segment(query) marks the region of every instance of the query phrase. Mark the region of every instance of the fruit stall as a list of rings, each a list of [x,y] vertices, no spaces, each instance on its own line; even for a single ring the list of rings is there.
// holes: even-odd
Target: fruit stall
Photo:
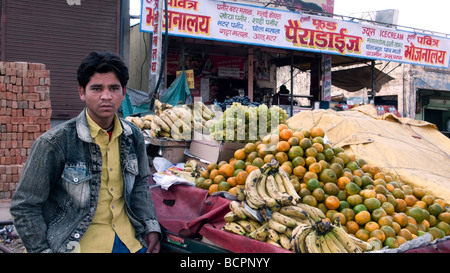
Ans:
[[[160,224],[170,232],[167,241],[202,242],[204,250],[248,253],[261,252],[336,252],[448,252],[450,244],[449,176],[445,169],[450,149],[449,140],[441,135],[432,124],[399,118],[390,112],[378,117],[376,107],[369,105],[354,108],[349,111],[317,110],[299,113],[288,119],[286,112],[277,106],[232,104],[221,115],[199,102],[188,105],[171,106],[157,101],[155,114],[130,119],[143,129],[146,139],[190,143],[189,148],[183,146],[185,160],[154,173],[150,185]],[[166,176],[182,183],[162,186],[153,180]],[[189,153],[193,143],[205,145],[206,149],[196,156]],[[438,147],[428,142],[440,143]],[[430,163],[436,168],[430,170]]]

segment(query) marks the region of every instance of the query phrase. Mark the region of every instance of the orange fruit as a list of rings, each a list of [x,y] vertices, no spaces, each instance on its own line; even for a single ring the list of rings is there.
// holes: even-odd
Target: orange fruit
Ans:
[[[325,200],[325,204],[328,209],[332,210],[336,210],[340,205],[340,201],[336,196],[330,195]]]
[[[285,152],[289,151],[290,147],[290,143],[289,145],[288,141],[282,140],[277,143],[277,151],[280,152]]]
[[[316,179],[316,180],[318,179],[318,175],[315,172],[307,171],[303,177],[303,182],[307,183],[310,179]]]
[[[300,166],[296,166],[293,170],[293,174],[299,178],[300,179],[302,179],[306,173],[307,171],[304,167],[299,165]]]
[[[370,235],[370,231],[367,230],[363,228],[360,228],[355,234],[356,237],[364,241],[367,241],[369,239]]]
[[[247,165],[245,169],[245,171],[249,174],[253,171],[257,169],[259,169],[259,167],[252,165]]]
[[[213,169],[210,173],[209,178],[213,180],[218,174],[219,176],[219,170],[217,169]]]
[[[399,224],[400,224],[401,227],[405,227],[408,223],[408,219],[406,214],[402,212],[397,212],[399,213],[394,213],[393,218],[393,220]]]
[[[264,156],[264,161],[265,163],[269,163],[272,158],[275,158],[275,155],[272,154],[268,154]]]
[[[340,177],[337,181],[337,185],[339,189],[343,190],[347,184],[351,182],[349,178],[344,176]]]
[[[223,164],[219,169],[219,174],[224,176],[226,178],[233,176],[235,170],[233,166],[234,165],[228,164]]]
[[[324,149],[322,144],[318,143],[313,143],[312,146],[312,148],[315,148],[318,153],[322,153]]]
[[[406,204],[405,200],[398,198],[396,200],[397,203],[395,207],[395,211],[397,212],[401,212],[405,211],[407,205]]]
[[[223,181],[219,183],[218,186],[218,191],[228,191],[231,187],[231,186],[227,181]]]
[[[325,133],[323,129],[319,127],[314,127],[309,130],[310,132],[310,136],[313,138],[318,137],[322,137],[322,139],[325,135]]]
[[[294,131],[293,133],[293,137],[296,137],[299,141],[304,138],[306,137],[299,131]]]
[[[231,187],[235,187],[237,185],[237,181],[236,177],[230,177],[226,180],[230,185]]]
[[[379,224],[377,222],[373,221],[370,221],[365,224],[364,228],[370,232],[374,231],[375,230],[380,228]]]
[[[370,221],[371,217],[370,213],[367,211],[361,211],[355,215],[355,221],[360,225],[364,225],[368,222]]]
[[[237,160],[245,160],[245,159],[247,155],[244,149],[239,149],[235,151],[234,156]]]
[[[415,196],[413,195],[406,195],[404,199],[406,204],[406,205],[411,207],[415,204],[417,200]]]
[[[288,141],[286,140],[289,140],[292,136],[293,138],[293,131],[290,129],[286,128],[282,130],[281,129],[279,136],[280,139]]]
[[[213,193],[218,191],[218,184],[213,184],[209,187],[208,191],[211,196]]]
[[[315,173],[320,173],[322,169],[322,167],[319,163],[315,162],[313,163],[310,165],[309,164],[308,170]]]
[[[387,226],[392,226],[393,221],[392,217],[388,216],[385,216],[381,217],[378,221],[378,223],[380,227],[382,226],[389,225]]]
[[[285,129],[289,129],[289,127],[285,124],[279,124],[277,127],[278,131],[280,132]]]
[[[305,166],[305,162],[306,163],[304,158],[300,156],[299,156],[297,157],[296,157],[293,159],[291,161],[294,167],[299,166]]]
[[[275,159],[281,164],[287,161],[288,161],[288,155],[284,152],[277,152],[275,155]]]
[[[287,140],[288,144],[292,147],[293,146],[298,146],[299,144],[299,139],[294,135],[293,137],[289,138],[288,142]]]
[[[238,173],[236,177],[236,183],[239,185],[245,185],[246,180],[248,176],[248,173],[246,171],[242,171]]]
[[[214,184],[219,184],[221,182],[226,181],[226,178],[222,175],[220,174],[216,176],[213,180]]]
[[[292,168],[287,164],[283,164],[279,167],[281,168],[289,175],[293,174],[292,173]]]
[[[379,239],[381,242],[385,242],[384,241],[386,237],[384,233],[384,232],[379,229],[376,229],[371,232],[370,237],[374,237]]]
[[[348,221],[347,221],[345,225],[347,229],[347,232],[350,234],[354,234],[358,231],[360,227],[359,227],[358,223],[352,220]]]

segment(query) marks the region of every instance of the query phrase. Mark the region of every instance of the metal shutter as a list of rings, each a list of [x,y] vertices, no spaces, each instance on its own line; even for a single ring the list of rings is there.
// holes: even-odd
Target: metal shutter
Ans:
[[[80,100],[77,89],[78,85],[76,78],[77,69],[82,59],[90,52],[94,50],[107,50],[119,53],[120,0],[80,0],[81,5],[69,5],[68,2],[78,2],[63,0],[6,0],[5,46],[5,61],[21,61],[41,63],[46,64],[46,69],[50,70],[51,78],[50,96],[52,104],[52,118],[61,119],[68,119],[77,115],[84,108],[84,103]]]

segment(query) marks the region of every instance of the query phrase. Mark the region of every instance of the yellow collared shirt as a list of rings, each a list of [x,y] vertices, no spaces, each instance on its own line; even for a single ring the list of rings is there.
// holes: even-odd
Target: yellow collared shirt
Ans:
[[[101,148],[102,158],[101,187],[96,212],[92,222],[80,242],[80,246],[81,252],[96,253],[109,253],[112,251],[115,235],[116,234],[132,253],[136,252],[143,247],[135,237],[135,231],[125,211],[124,186],[122,171],[120,164],[119,137],[122,132],[122,127],[116,114],[114,118],[114,129],[110,139],[108,132],[100,127],[91,119],[86,110],[86,115],[91,135],[94,141]]]

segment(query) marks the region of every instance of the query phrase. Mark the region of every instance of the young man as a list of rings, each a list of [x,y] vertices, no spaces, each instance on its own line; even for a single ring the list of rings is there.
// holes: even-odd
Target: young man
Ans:
[[[86,107],[77,117],[49,130],[35,141],[22,173],[17,189],[11,201],[11,213],[14,219],[14,224],[28,252],[159,252],[160,244],[160,228],[147,182],[150,173],[143,136],[138,128],[131,123],[120,118],[115,114],[124,99],[128,77],[128,69],[118,56],[109,52],[92,52],[82,62],[78,70],[79,94]]]

